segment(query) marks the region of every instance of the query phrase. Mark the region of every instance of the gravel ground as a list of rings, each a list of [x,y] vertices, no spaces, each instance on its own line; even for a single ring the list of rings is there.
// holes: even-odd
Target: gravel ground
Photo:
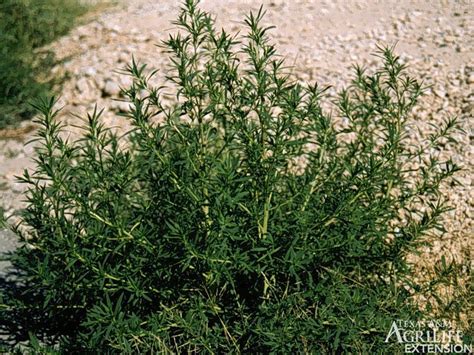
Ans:
[[[264,23],[278,26],[271,32],[280,52],[294,68],[294,73],[298,79],[332,85],[336,90],[348,84],[352,75],[351,66],[355,62],[372,67],[378,62],[373,55],[377,44],[397,44],[396,51],[409,66],[414,76],[432,86],[414,113],[414,121],[424,134],[429,131],[429,124],[435,124],[448,115],[456,115],[460,117],[465,133],[458,134],[459,146],[446,146],[449,154],[465,169],[457,176],[462,185],[445,191],[454,208],[446,217],[447,234],[441,239],[435,241],[433,247],[424,254],[438,257],[442,254],[471,261],[474,192],[472,188],[473,148],[474,75],[474,24],[473,17],[474,3],[469,0],[450,1],[374,0],[332,1],[314,0],[263,0],[267,13]],[[79,27],[51,46],[62,63],[53,70],[58,73],[68,73],[69,77],[62,90],[60,104],[63,108],[60,118],[69,123],[77,123],[77,119],[70,114],[81,114],[92,109],[95,104],[105,108],[104,118],[110,125],[123,125],[123,119],[115,114],[126,109],[128,105],[111,99],[118,98],[120,86],[128,85],[130,79],[114,72],[129,63],[132,53],[135,57],[154,68],[165,68],[166,56],[155,45],[174,29],[171,23],[178,12],[179,2],[168,0],[135,0],[124,3],[98,14],[87,24]],[[27,122],[20,131],[0,131],[0,206],[11,216],[22,207],[22,194],[24,187],[16,182],[14,176],[31,167],[32,145],[23,145],[33,135]],[[258,2],[243,0],[204,0],[201,7],[217,16],[217,25],[233,33],[243,29],[242,20],[249,10],[258,10]],[[0,251],[14,247],[11,234],[0,230]],[[415,144],[421,137],[414,131],[411,138]]]

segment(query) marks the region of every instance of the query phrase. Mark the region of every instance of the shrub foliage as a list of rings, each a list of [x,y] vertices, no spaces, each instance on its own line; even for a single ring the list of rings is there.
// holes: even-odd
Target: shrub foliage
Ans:
[[[61,351],[186,352],[370,353],[395,350],[384,339],[393,319],[419,319],[423,316],[412,299],[424,290],[413,283],[405,257],[429,233],[443,230],[439,217],[448,209],[438,187],[458,169],[451,161],[440,161],[436,155],[457,122],[451,119],[415,147],[408,142],[410,112],[424,88],[408,75],[391,48],[379,48],[381,67],[372,73],[356,65],[353,83],[338,95],[331,116],[321,106],[326,90],[315,85],[294,82],[268,37],[269,28],[261,26],[263,10],[246,17],[247,34],[241,38],[215,29],[213,19],[198,8],[195,0],[186,0],[176,23],[181,30],[163,43],[170,55],[169,87],[176,89],[176,99],[171,104],[163,100],[163,89],[148,84],[152,72],[133,61],[125,71],[135,79],[132,86],[123,90],[131,105],[127,116],[134,129],[122,136],[101,124],[99,110],[88,115],[82,139],[71,142],[63,138],[61,122],[57,122],[53,99],[35,105],[42,114],[35,171],[20,178],[29,186],[22,227],[17,229],[24,245],[10,258],[19,271],[20,291],[4,294],[3,322],[19,336],[29,333],[33,344],[55,344]]]

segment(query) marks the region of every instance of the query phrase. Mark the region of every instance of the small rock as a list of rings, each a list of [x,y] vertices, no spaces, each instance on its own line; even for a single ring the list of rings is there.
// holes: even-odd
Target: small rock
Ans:
[[[433,91],[435,95],[441,98],[444,98],[446,95],[446,93],[444,89],[438,88],[439,89],[434,89]]]
[[[127,63],[131,62],[132,55],[127,52],[121,52],[118,57],[118,62],[121,63]]]
[[[145,99],[147,96],[148,98],[149,92],[146,90],[143,89],[139,91],[139,96],[141,99]]]
[[[88,93],[90,91],[90,87],[87,79],[83,77],[81,77],[76,83],[76,89],[80,92],[78,93],[84,94]]]
[[[445,43],[453,43],[457,40],[456,39],[454,36],[448,35],[447,37],[446,35],[444,39]]]
[[[110,80],[108,80],[105,82],[105,86],[103,90],[104,94],[108,95],[109,96],[117,96],[120,92],[120,86],[116,83]]]
[[[147,42],[151,40],[151,39],[148,35],[144,34],[139,34],[134,37],[134,40],[140,42]]]
[[[27,187],[25,184],[16,182],[11,185],[11,190],[16,193],[21,193],[25,191]]]
[[[122,87],[127,88],[131,87],[132,83],[133,85],[133,80],[130,76],[126,75],[122,75],[119,80]]]
[[[25,144],[23,147],[23,151],[26,156],[29,157],[33,156],[35,151],[35,145],[32,143],[28,143],[30,144]]]
[[[467,83],[470,84],[474,84],[474,74],[471,74],[467,79]]]
[[[97,75],[94,79],[94,81],[96,85],[99,89],[103,91],[105,87],[105,81],[103,76],[99,75]]]
[[[122,32],[122,28],[120,26],[112,24],[105,24],[104,27],[106,31],[112,32],[112,35],[116,33],[120,33]]]
[[[97,70],[93,67],[92,67],[89,66],[85,68],[84,71],[83,71],[86,76],[95,77],[97,74]]]
[[[110,108],[113,110],[120,112],[126,112],[130,111],[130,104],[129,102],[121,101],[117,101],[115,100],[111,103]]]

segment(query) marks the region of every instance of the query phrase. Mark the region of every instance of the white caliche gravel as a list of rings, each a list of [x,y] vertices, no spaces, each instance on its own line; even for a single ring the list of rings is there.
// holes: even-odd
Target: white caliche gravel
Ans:
[[[473,149],[474,69],[473,42],[474,35],[473,6],[471,1],[435,1],[389,0],[383,1],[303,0],[264,0],[266,11],[265,24],[278,26],[271,32],[279,50],[287,59],[287,64],[294,66],[294,73],[298,79],[333,86],[331,93],[349,83],[352,74],[351,65],[356,62],[371,67],[379,63],[373,54],[378,44],[397,44],[396,51],[409,66],[413,76],[433,86],[414,112],[415,122],[426,133],[432,123],[436,124],[447,115],[460,116],[465,133],[458,134],[459,146],[447,145],[449,153],[464,169],[457,177],[463,185],[445,191],[455,209],[447,215],[447,236],[436,241],[430,252],[437,255],[441,253],[469,259],[473,228],[472,209],[474,201],[474,192],[472,188]],[[127,111],[128,104],[113,100],[119,98],[120,87],[129,85],[131,79],[116,72],[129,63],[133,54],[138,60],[160,70],[158,80],[166,73],[167,58],[157,44],[176,28],[171,24],[179,10],[180,1],[162,0],[136,0],[123,3],[100,14],[87,24],[79,27],[52,45],[57,55],[64,63],[54,69],[58,73],[69,73],[70,78],[63,87],[60,102],[63,107],[61,119],[77,125],[77,118],[70,114],[82,114],[93,109],[94,105],[105,108],[104,119],[110,125],[124,125],[124,119],[115,115],[120,111]],[[22,146],[32,133],[27,134],[19,140],[3,139],[0,131],[0,204],[10,215],[22,207],[21,186],[16,185],[14,176],[26,168],[31,168],[32,146]],[[202,0],[201,6],[216,16],[218,26],[232,32],[243,30],[243,18],[249,11],[258,9],[257,2],[246,0]],[[415,144],[421,137],[414,130],[410,137]],[[0,231],[0,246],[7,237]]]

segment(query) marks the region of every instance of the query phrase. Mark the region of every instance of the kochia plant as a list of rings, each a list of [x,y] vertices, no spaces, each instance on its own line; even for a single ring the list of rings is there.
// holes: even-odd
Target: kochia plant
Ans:
[[[52,100],[37,104],[41,116],[35,172],[21,177],[28,186],[28,203],[19,233],[24,244],[12,258],[25,289],[22,296],[6,294],[4,320],[24,334],[29,332],[34,345],[53,343],[62,351],[187,352],[369,353],[395,351],[397,344],[383,343],[391,322],[396,319],[418,319],[423,316],[412,299],[424,291],[412,282],[405,256],[430,232],[443,230],[439,217],[448,209],[438,188],[459,168],[425,152],[441,151],[440,141],[449,137],[457,121],[451,119],[415,147],[408,145],[407,134],[410,112],[423,90],[417,81],[407,76],[402,64],[390,48],[380,48],[381,67],[372,74],[357,66],[352,84],[339,94],[332,117],[320,107],[326,89],[293,81],[261,24],[263,10],[246,18],[248,33],[243,38],[216,31],[210,15],[198,9],[196,0],[187,0],[176,23],[181,30],[163,43],[171,58],[169,85],[176,90],[176,100],[169,105],[162,100],[162,89],[149,86],[149,71],[134,61],[125,71],[135,79],[132,86],[122,91],[131,103],[128,118],[134,128],[122,137],[101,125],[99,110],[89,115],[82,139],[71,143],[63,138]]]

